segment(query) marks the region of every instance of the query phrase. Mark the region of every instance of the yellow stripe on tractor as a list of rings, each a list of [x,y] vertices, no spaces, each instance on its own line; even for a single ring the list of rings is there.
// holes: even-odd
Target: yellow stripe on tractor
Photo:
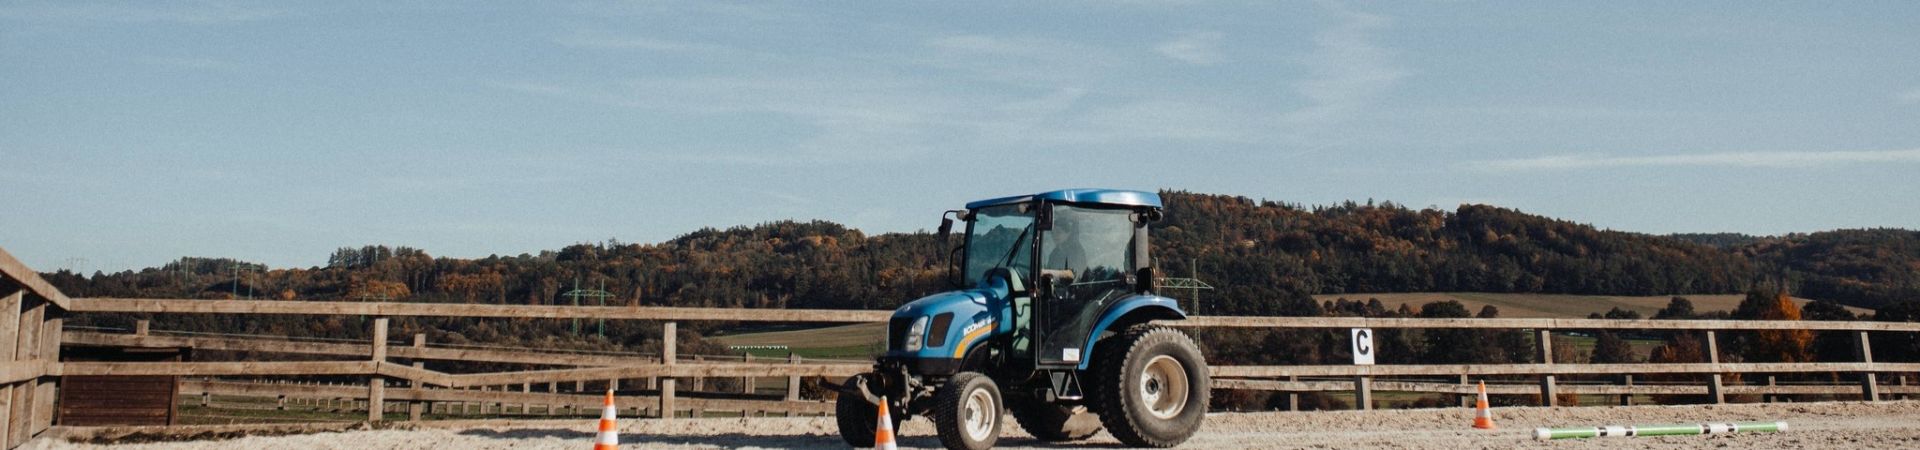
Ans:
[[[981,326],[977,329],[964,335],[955,346],[953,358],[958,359],[963,357],[967,349],[971,346],[972,342],[994,328],[994,323],[989,320],[986,324]]]

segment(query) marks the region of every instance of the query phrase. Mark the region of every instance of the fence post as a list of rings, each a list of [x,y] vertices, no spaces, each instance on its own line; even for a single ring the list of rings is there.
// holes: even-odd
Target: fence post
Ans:
[[[40,346],[37,355],[40,360],[51,363],[59,362],[66,310],[53,306],[49,303],[44,314],[44,321],[41,328]],[[52,427],[57,411],[55,407],[58,377],[38,377],[36,400],[31,428],[31,432],[36,435]]]
[[[1456,396],[1462,408],[1472,408],[1476,399],[1476,395],[1466,393],[1472,391],[1472,386],[1468,375],[1463,374],[1458,376],[1459,385],[1463,388],[1462,393]],[[1291,380],[1296,377],[1290,377]]]
[[[1722,375],[1716,371],[1710,377],[1709,394],[1712,399],[1714,404],[1724,404],[1725,400],[1722,379]],[[1707,346],[1706,351],[1710,363],[1717,366],[1720,362],[1719,352],[1717,342],[1717,335],[1715,331],[1708,329],[1705,333],[1705,338]]]
[[[523,401],[520,405],[521,407],[521,413],[525,415],[531,415],[532,411],[532,403],[523,400],[528,396],[522,395]],[[523,382],[522,389],[522,394],[530,394],[532,383],[530,382]],[[502,390],[510,390],[511,385],[509,386]],[[503,414],[505,411],[504,406],[503,408]]]
[[[742,393],[750,395],[755,393],[754,378],[750,376],[743,376],[740,380],[742,387]],[[752,361],[752,357],[751,353],[743,351],[742,360],[742,364],[750,364]]]
[[[431,411],[431,405],[425,404],[420,400],[420,392],[423,387],[421,382],[417,380],[410,380],[410,387],[414,394],[414,400],[409,401],[409,421],[416,422],[422,420],[423,408]],[[416,356],[423,354],[427,336],[423,333],[415,333],[413,339],[413,346]],[[424,362],[416,358],[412,363],[413,368],[424,369]]]
[[[20,315],[27,291],[22,289],[0,298],[0,335],[17,339],[18,326],[21,325]],[[0,386],[0,445],[4,445],[11,441],[8,430],[12,415],[15,409],[12,403],[14,387],[8,386]],[[17,361],[17,357],[16,348],[11,342],[0,341],[0,361]]]
[[[1299,400],[1299,391],[1288,391],[1287,398],[1288,411],[1300,411]],[[1300,379],[1296,376],[1290,376],[1287,378],[1289,382],[1296,382]]]
[[[1355,393],[1356,409],[1364,411],[1372,410],[1373,406],[1373,401],[1371,389],[1371,377],[1365,376],[1355,377]]]
[[[675,411],[675,389],[676,379],[671,377],[660,377],[659,382],[659,410],[661,418],[670,419],[674,417]],[[676,344],[677,324],[673,322],[666,322],[663,326],[663,337],[661,353],[662,357],[662,364],[670,366],[676,363]]]
[[[369,377],[368,412],[368,422],[379,422],[383,420],[385,379],[377,374]],[[374,319],[372,329],[371,360],[377,364],[386,362],[389,318],[382,317]]]
[[[1551,338],[1551,329],[1535,329],[1538,358],[1541,364],[1550,366],[1553,364]],[[1557,406],[1557,401],[1555,381],[1555,376],[1551,374],[1541,376],[1540,385],[1543,406]]]
[[[1862,396],[1865,401],[1872,402],[1879,402],[1879,389],[1877,385],[1877,374],[1870,369],[1861,373]],[[1858,352],[1862,362],[1872,365],[1873,361],[1870,339],[1868,331],[1858,331],[1858,338],[1859,343]]]
[[[1634,377],[1631,373],[1624,376],[1624,381],[1627,392],[1620,396],[1619,402],[1621,406],[1633,406],[1633,395]]]
[[[705,381],[705,377],[695,375],[692,379],[690,392],[702,392],[706,390]],[[705,410],[698,406],[690,407],[690,418],[703,418]],[[705,360],[703,355],[694,355],[695,364],[704,364]]]
[[[1776,394],[1771,390],[1767,393],[1762,395],[1762,399],[1763,403],[1773,403],[1776,399]],[[1777,376],[1773,375],[1767,375],[1767,387],[1772,388],[1777,386]]]
[[[800,377],[797,375],[791,375],[787,377],[786,396],[786,401],[800,401]],[[789,352],[788,363],[794,365],[799,365],[802,359],[797,353]]]
[[[705,390],[705,377],[699,376],[693,376],[691,382],[690,392],[700,392]],[[704,364],[704,355],[695,355],[694,358],[696,364]]]
[[[134,335],[139,336],[145,336],[149,335],[150,325],[150,320],[137,320],[135,324]]]
[[[545,407],[545,411],[546,415],[551,416],[556,415],[559,409],[558,405],[549,402]],[[556,380],[548,383],[548,390],[549,394],[557,396],[560,392],[559,388],[559,384]]]
[[[8,408],[8,421],[4,424],[7,429],[5,446],[11,448],[20,446],[34,434],[32,428],[36,406],[39,400],[36,394],[38,389],[31,379],[20,383],[12,389],[12,394]],[[41,362],[39,339],[48,303],[45,300],[24,299],[18,318],[17,339],[14,343],[14,361]]]

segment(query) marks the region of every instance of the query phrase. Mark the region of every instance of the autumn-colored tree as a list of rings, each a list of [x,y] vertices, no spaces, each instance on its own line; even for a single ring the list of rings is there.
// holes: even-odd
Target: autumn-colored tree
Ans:
[[[351,299],[363,299],[383,301],[392,301],[401,300],[411,296],[411,291],[405,283],[366,279],[362,277],[354,277],[350,282],[347,297]]]
[[[1665,343],[1653,350],[1647,362],[1652,363],[1699,363],[1708,361],[1702,342],[1702,337],[1696,334],[1684,332],[1670,334]],[[1654,401],[1665,404],[1700,403],[1706,400],[1704,396],[1684,395],[1661,396],[1656,394]],[[1649,381],[1678,381],[1697,382],[1692,375],[1649,374],[1642,377]]]
[[[1746,362],[1806,362],[1811,360],[1808,349],[1813,339],[1812,333],[1807,330],[1775,330],[1757,331],[1738,342],[1740,353]],[[1801,321],[1801,310],[1785,290],[1770,290],[1757,289],[1749,292],[1746,298],[1734,311],[1732,318],[1746,320]]]

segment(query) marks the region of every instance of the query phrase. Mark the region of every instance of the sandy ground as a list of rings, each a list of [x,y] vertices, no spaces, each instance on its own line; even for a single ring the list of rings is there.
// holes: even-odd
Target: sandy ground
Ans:
[[[1576,448],[1580,449],[1681,448],[1815,448],[1920,449],[1920,401],[1876,403],[1821,403],[1764,405],[1504,408],[1494,410],[1500,430],[1488,431],[1470,429],[1470,409],[1317,412],[1221,413],[1210,415],[1201,432],[1180,448],[1354,448],[1435,449]],[[235,439],[105,445],[75,443],[43,437],[21,447],[31,449],[195,450],[253,448],[294,449],[580,449],[591,445],[593,421],[572,420],[483,425],[447,423],[431,428],[369,430],[282,436],[248,436]],[[624,448],[705,449],[766,448],[844,448],[830,418],[757,418],[745,419],[623,420],[620,438]],[[1779,420],[1790,422],[1790,432],[1641,438],[1612,438],[1539,442],[1530,440],[1533,427],[1748,421]],[[1087,442],[1057,445],[1036,442],[1012,425],[1000,442],[1000,448],[1116,447],[1119,443],[1104,433]],[[902,427],[902,448],[936,448],[940,445],[927,420],[912,420]]]

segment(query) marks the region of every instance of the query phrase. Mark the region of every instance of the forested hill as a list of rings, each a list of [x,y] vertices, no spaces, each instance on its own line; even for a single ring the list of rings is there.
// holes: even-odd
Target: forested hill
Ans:
[[[1153,252],[1164,275],[1188,277],[1197,261],[1199,277],[1221,288],[1208,296],[1227,299],[1209,313],[1260,314],[1318,314],[1310,293],[1449,291],[1639,295],[1738,292],[1785,275],[1794,294],[1872,308],[1890,300],[1920,298],[1920,233],[1902,230],[1842,231],[1700,243],[1702,235],[1672,237],[1606,230],[1490,206],[1466,205],[1454,210],[1412,209],[1389,203],[1309,207],[1230,196],[1163,191],[1168,218],[1157,225]],[[273,270],[223,259],[185,258],[164,267],[84,277],[62,272],[47,277],[73,296],[319,299],[538,304],[570,303],[563,293],[578,287],[611,291],[614,304],[788,308],[888,308],[944,287],[945,255],[931,233],[895,233],[870,236],[831,222],[779,222],[723,230],[702,229],[666,242],[647,244],[610,242],[576,245],[539,254],[468,259],[436,258],[419,249],[372,246],[337,250],[326,267]],[[928,207],[930,225],[938,208]]]

